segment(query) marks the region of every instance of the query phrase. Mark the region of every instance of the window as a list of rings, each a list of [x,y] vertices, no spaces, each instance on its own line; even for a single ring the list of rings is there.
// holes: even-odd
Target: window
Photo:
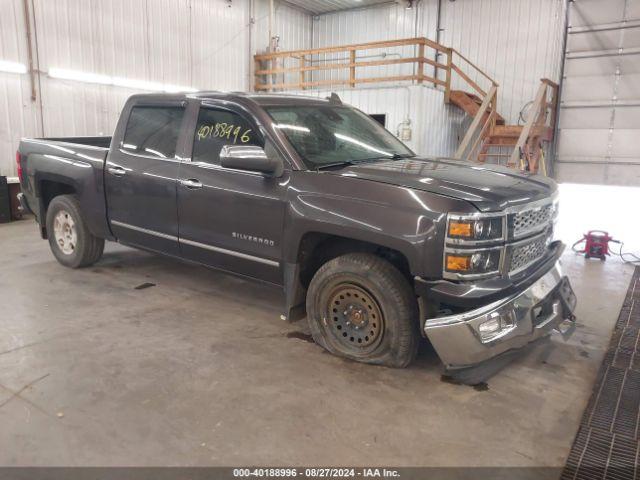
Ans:
[[[387,159],[397,159],[415,156],[406,146],[369,116],[355,109],[344,106],[310,106],[299,105],[295,106],[270,106],[264,107],[275,122],[274,127],[281,130],[309,168],[313,169],[348,164],[376,161]]]
[[[369,116],[374,120],[380,124],[381,126],[386,127],[386,114],[370,114]]]
[[[242,145],[263,146],[262,139],[253,126],[239,114],[226,110],[207,108],[201,108],[199,114],[195,132],[192,156],[192,161],[220,164],[219,155],[222,147],[226,145]]]
[[[171,158],[175,156],[177,142],[184,111],[184,107],[136,106],[132,110],[126,127],[122,149],[129,152],[161,158]]]

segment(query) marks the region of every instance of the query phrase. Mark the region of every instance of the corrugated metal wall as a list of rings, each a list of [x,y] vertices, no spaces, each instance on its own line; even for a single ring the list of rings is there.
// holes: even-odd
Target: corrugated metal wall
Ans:
[[[15,175],[14,152],[21,137],[110,134],[127,97],[142,90],[53,78],[48,75],[50,67],[128,79],[204,89],[229,90],[250,90],[252,52],[265,50],[268,43],[268,0],[36,0],[27,0],[31,10],[34,47],[37,41],[39,88],[37,102],[31,102],[28,74],[0,73],[0,175]],[[26,29],[23,12],[23,0],[0,0],[0,61],[12,61],[27,65]],[[280,37],[282,48],[301,48],[311,46],[311,14],[277,3],[275,31]]]
[[[274,35],[278,36],[277,50],[292,50],[312,48],[312,15],[306,12],[301,9],[292,7],[286,4],[275,1]],[[265,31],[266,42],[263,44],[268,45],[268,31]],[[268,17],[263,17],[263,23],[268,23]],[[269,2],[264,2],[260,4],[267,6]]]
[[[599,0],[583,0],[571,4],[570,17],[570,26],[567,39],[565,73],[561,102],[557,164],[558,178],[563,181],[597,184],[640,186],[640,87],[640,0],[610,0],[604,3]]]
[[[0,72],[0,175],[14,175],[15,170],[14,159],[18,139],[23,136],[35,136],[40,134],[40,124],[37,104],[30,101],[30,83],[26,74]],[[23,65],[27,64],[26,30],[24,26],[22,4],[21,0],[0,0],[0,60],[15,62]]]
[[[312,48],[312,15],[300,8],[276,1],[274,5],[274,23],[272,27],[272,35],[278,39],[273,45],[277,51],[307,49]],[[255,33],[252,52],[259,53],[268,53],[269,39],[269,1],[256,2],[255,21]],[[298,66],[298,62],[291,59],[278,59],[277,68]],[[277,80],[279,82],[298,81],[298,73],[293,74],[280,74]],[[276,68],[275,63],[271,67]]]
[[[565,24],[565,0],[457,0],[442,2],[441,31],[440,43],[455,48],[482,69],[499,84],[498,111],[510,123],[516,123],[522,107],[534,98],[541,78],[546,77],[555,81],[559,81],[562,58],[562,47]]]
[[[335,12],[314,17],[313,34],[313,48],[407,38],[423,36],[425,32],[435,32],[437,2],[426,0],[420,4],[420,8],[407,9],[398,4],[387,4],[341,12]],[[358,52],[357,60],[375,60],[417,56],[417,46],[407,46],[372,50],[363,50]],[[405,75],[413,74],[414,64],[400,64],[398,65],[375,66],[358,69],[358,75],[371,77]],[[313,76],[313,80],[335,80],[348,78],[348,70],[316,71]],[[347,53],[314,56],[313,61],[318,63],[338,61],[348,58]],[[425,68],[425,74],[431,75],[430,68]]]

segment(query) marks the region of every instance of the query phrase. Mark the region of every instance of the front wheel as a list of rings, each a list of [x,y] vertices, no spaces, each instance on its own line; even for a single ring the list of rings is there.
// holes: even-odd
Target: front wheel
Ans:
[[[104,239],[96,237],[88,230],[86,223],[82,217],[78,200],[74,195],[62,195],[54,198],[50,203],[47,210],[46,221],[48,240],[53,254],[60,263],[71,268],[76,268],[88,266],[98,261],[102,255],[104,247]]]
[[[315,341],[331,353],[362,362],[397,367],[404,367],[410,364],[415,357],[420,339],[417,302],[409,283],[397,268],[384,259],[368,253],[354,253],[340,256],[324,264],[313,277],[307,293],[307,311],[310,330]]]

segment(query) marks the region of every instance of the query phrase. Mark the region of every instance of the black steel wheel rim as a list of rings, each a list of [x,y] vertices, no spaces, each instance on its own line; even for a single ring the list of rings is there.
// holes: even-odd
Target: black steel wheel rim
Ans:
[[[380,343],[384,330],[384,320],[381,309],[373,295],[360,286],[353,283],[341,283],[333,288],[328,296],[328,307],[326,327],[329,333],[340,346],[344,350],[357,353],[363,353],[373,349]]]

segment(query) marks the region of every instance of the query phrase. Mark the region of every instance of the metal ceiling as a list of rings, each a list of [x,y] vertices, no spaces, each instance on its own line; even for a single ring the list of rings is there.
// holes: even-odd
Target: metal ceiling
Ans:
[[[312,14],[317,15],[330,12],[359,8],[388,3],[397,3],[396,1],[390,0],[286,0],[284,2],[303,9]]]

